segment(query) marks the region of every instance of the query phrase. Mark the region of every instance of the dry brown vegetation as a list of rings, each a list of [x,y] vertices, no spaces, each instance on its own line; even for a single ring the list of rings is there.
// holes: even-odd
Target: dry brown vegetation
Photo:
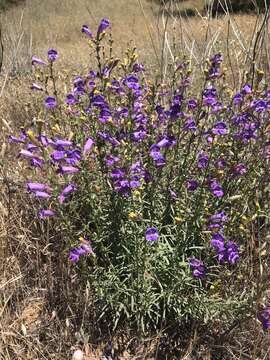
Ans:
[[[56,47],[60,55],[59,66],[63,71],[72,69],[74,75],[83,71],[92,60],[80,30],[84,23],[95,29],[100,18],[106,16],[112,20],[115,53],[121,55],[129,44],[135,45],[143,62],[153,71],[157,68],[165,74],[171,61],[171,50],[174,40],[180,56],[184,55],[190,59],[195,69],[194,79],[199,75],[209,54],[219,50],[226,54],[229,69],[228,82],[231,87],[236,86],[248,70],[244,62],[253,57],[251,49],[261,22],[256,15],[240,15],[211,19],[200,16],[189,18],[176,18],[159,12],[159,7],[154,1],[138,0],[76,0],[54,1],[28,0],[24,6],[10,8],[1,18],[3,31],[4,57],[3,73],[0,77],[0,180],[1,187],[0,204],[1,274],[0,289],[0,359],[6,360],[35,359],[69,359],[73,350],[78,347],[83,348],[87,359],[100,359],[108,338],[88,328],[92,323],[87,308],[87,286],[79,283],[71,269],[64,267],[62,258],[51,260],[49,249],[51,242],[60,242],[61,235],[42,229],[43,237],[37,237],[41,230],[36,228],[30,207],[25,201],[20,174],[28,170],[13,159],[6,136],[17,128],[33,121],[39,112],[39,104],[32,101],[29,85],[31,80],[30,65],[30,55],[35,54],[40,57],[44,57],[49,47]],[[173,350],[179,350],[178,340],[172,340],[171,352],[166,359],[180,358],[187,359],[269,359],[269,340],[253,320],[240,330],[233,330],[222,339],[202,339],[198,333],[174,357]],[[115,359],[165,359],[153,351],[156,340],[148,341],[132,353],[132,341],[120,336],[115,342],[122,341],[122,349]],[[256,54],[257,67],[262,68],[269,77],[269,49],[265,47]],[[186,3],[200,9],[201,2],[194,0]],[[73,323],[75,318],[80,320],[79,324]],[[96,335],[96,343],[90,337]]]

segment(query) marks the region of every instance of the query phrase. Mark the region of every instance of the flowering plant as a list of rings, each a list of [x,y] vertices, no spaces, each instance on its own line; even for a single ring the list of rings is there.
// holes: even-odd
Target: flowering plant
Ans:
[[[66,244],[66,262],[85,274],[92,287],[92,302],[99,313],[99,318],[106,317],[113,320],[114,329],[121,323],[126,322],[143,332],[192,320],[204,323],[226,319],[228,323],[255,310],[254,305],[265,289],[262,273],[259,284],[247,286],[250,265],[255,271],[266,263],[259,250],[269,229],[269,219],[266,215],[269,204],[269,174],[270,144],[269,129],[270,91],[258,85],[255,89],[247,81],[235,95],[225,85],[225,73],[222,69],[223,56],[219,53],[209,59],[202,94],[193,88],[191,82],[191,63],[184,61],[176,65],[166,85],[156,79],[152,81],[144,66],[138,62],[135,49],[128,49],[126,59],[122,62],[113,56],[109,39],[109,50],[106,44],[106,33],[111,26],[109,19],[102,19],[95,37],[86,24],[81,29],[91,48],[96,48],[97,70],[90,69],[88,74],[75,77],[67,94],[58,89],[55,72],[58,56],[56,49],[48,50],[48,62],[33,56],[32,62],[37,78],[31,87],[44,101],[43,119],[34,126],[9,137],[10,142],[21,144],[19,157],[32,167],[25,185],[30,197],[34,198],[39,222],[53,222],[55,229],[59,229]]]

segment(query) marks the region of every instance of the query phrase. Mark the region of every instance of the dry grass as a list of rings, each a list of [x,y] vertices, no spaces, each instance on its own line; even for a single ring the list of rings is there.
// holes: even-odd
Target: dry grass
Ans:
[[[202,50],[207,55],[214,51],[220,50],[224,52],[228,33],[228,18],[213,19],[210,24],[207,19],[200,16],[203,2],[199,0],[188,1],[175,5],[175,9],[194,8],[198,10],[198,17],[175,17],[172,10],[166,19],[162,10],[153,0],[117,0],[112,1],[104,0],[95,0],[78,0],[74,8],[74,1],[68,0],[57,2],[53,1],[29,0],[22,6],[11,9],[2,16],[4,44],[4,69],[15,72],[29,69],[29,62],[30,54],[36,54],[41,57],[45,55],[48,48],[53,47],[57,48],[60,54],[59,64],[65,68],[72,68],[78,71],[90,63],[89,50],[81,32],[81,25],[87,23],[93,31],[97,26],[99,19],[105,16],[109,17],[113,24],[114,49],[117,55],[121,55],[129,44],[137,46],[141,60],[154,67],[160,60],[160,55],[164,42],[164,28],[166,28],[166,43],[172,46],[173,36],[177,39],[178,51],[187,54],[192,57],[195,62],[200,63],[206,59],[201,57]],[[237,15],[230,18],[231,24],[228,47],[234,49],[232,56],[237,58],[241,63],[243,54],[247,48],[254,31],[257,18],[251,15]],[[208,48],[204,49],[207,42]]]
[[[20,75],[23,70],[29,71],[29,53],[44,57],[48,47],[56,47],[60,53],[59,68],[72,69],[74,73],[81,72],[90,64],[87,46],[80,32],[81,25],[87,23],[94,30],[100,18],[106,16],[112,20],[116,54],[121,54],[132,39],[139,51],[140,58],[151,68],[162,65],[165,75],[171,59],[171,51],[175,37],[179,55],[186,55],[191,61],[195,70],[195,78],[200,74],[206,58],[215,51],[223,51],[234,64],[227,64],[233,69],[227,83],[239,82],[247,68],[244,64],[245,59],[252,55],[250,48],[259,25],[257,17],[252,15],[240,15],[209,20],[203,17],[179,18],[162,16],[156,3],[144,0],[79,0],[75,1],[29,0],[24,7],[10,9],[1,19],[4,26],[4,43],[5,49],[4,68],[5,72],[0,79],[0,181],[1,185],[0,202],[1,277],[0,284],[0,359],[6,360],[37,359],[69,359],[74,348],[79,347],[84,349],[88,359],[99,359],[108,339],[99,334],[97,344],[91,340],[93,320],[88,312],[87,285],[79,283],[71,269],[64,266],[61,256],[52,255],[49,249],[53,242],[57,243],[61,238],[51,230],[37,228],[29,206],[25,201],[20,175],[27,170],[14,157],[5,137],[19,127],[30,123],[39,112],[39,102],[33,102],[29,88],[31,74]],[[262,333],[258,325],[252,321],[240,330],[236,328],[225,339],[206,339],[194,336],[193,340],[179,355],[174,355],[175,343],[169,345],[168,357],[154,352],[155,347],[150,341],[131,352],[131,341],[122,339],[121,359],[177,359],[265,359],[269,359],[269,338]],[[266,48],[257,57],[257,64],[264,64],[267,73],[269,62],[264,60],[268,53]],[[194,0],[191,5],[200,6],[201,2]],[[88,329],[89,333],[83,333],[82,329]],[[190,0],[185,5],[190,5]]]

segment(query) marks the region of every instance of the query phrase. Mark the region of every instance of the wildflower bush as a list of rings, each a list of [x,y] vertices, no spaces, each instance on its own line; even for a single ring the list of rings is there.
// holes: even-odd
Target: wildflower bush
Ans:
[[[263,74],[253,73],[235,94],[226,84],[226,72],[222,65],[222,54],[214,54],[207,65],[202,93],[191,84],[192,65],[187,61],[176,61],[165,83],[150,74],[138,60],[135,49],[127,49],[126,59],[121,60],[113,56],[113,42],[109,32],[111,25],[107,19],[103,19],[94,35],[85,24],[81,29],[89,45],[89,53],[95,53],[97,66],[69,81],[69,76],[64,87],[58,83],[57,66],[58,52],[50,48],[47,61],[32,56],[35,80],[32,85],[33,101],[45,102],[43,109],[31,126],[9,136],[9,141],[20,146],[18,161],[23,161],[29,169],[24,185],[41,230],[59,232],[63,246],[66,266],[75,268],[81,278],[90,283],[91,305],[99,321],[106,318],[114,329],[127,325],[141,333],[147,333],[167,327],[185,324],[218,324],[222,327],[230,327],[233,323],[257,314],[264,328],[269,328],[269,313],[266,302],[262,303],[267,284],[267,273],[269,221],[270,92],[261,81]],[[52,256],[57,256],[53,247],[59,245],[51,244]]]

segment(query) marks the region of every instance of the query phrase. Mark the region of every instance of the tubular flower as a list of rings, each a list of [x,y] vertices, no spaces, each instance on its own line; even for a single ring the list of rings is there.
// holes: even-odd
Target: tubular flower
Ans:
[[[27,183],[27,190],[31,192],[32,191],[42,191],[47,190],[49,189],[48,185],[41,183],[33,183],[29,182],[31,183]]]
[[[69,258],[71,262],[78,262],[81,256],[89,254],[93,254],[94,252],[91,245],[90,246],[90,242],[84,241],[83,244],[76,248],[71,249],[69,253]]]
[[[77,190],[77,189],[76,185],[72,184],[68,184],[70,185],[66,186],[58,197],[59,202],[62,204],[65,200],[67,196]]]
[[[257,317],[259,321],[260,321],[262,326],[264,330],[266,330],[270,329],[270,308],[265,308],[265,309],[259,312],[258,311]]]
[[[93,38],[93,36],[87,25],[83,25],[82,28],[82,33],[87,34],[85,35],[91,39]]]
[[[51,48],[51,49],[48,50],[48,58],[51,63],[57,60],[58,56],[58,54],[56,50]]]
[[[145,234],[146,240],[152,242],[150,241],[154,241],[158,240],[159,236],[158,231],[155,227],[151,227],[147,229]]]
[[[97,38],[99,38],[100,34],[104,32],[107,28],[111,26],[110,22],[107,18],[103,18],[100,23],[97,31]]]
[[[39,216],[41,219],[45,219],[49,217],[53,217],[55,214],[55,212],[51,210],[46,210],[44,209],[39,212]]]
[[[48,96],[47,98],[46,96],[45,103],[45,107],[48,109],[52,109],[56,107],[57,103],[56,104],[56,99],[54,97]]]
[[[37,58],[39,57],[33,56],[32,57],[31,61],[32,65],[47,65],[46,62],[41,59]]]
[[[203,279],[206,275],[206,268],[202,261],[194,257],[189,260],[189,265],[192,272],[193,277]]]

